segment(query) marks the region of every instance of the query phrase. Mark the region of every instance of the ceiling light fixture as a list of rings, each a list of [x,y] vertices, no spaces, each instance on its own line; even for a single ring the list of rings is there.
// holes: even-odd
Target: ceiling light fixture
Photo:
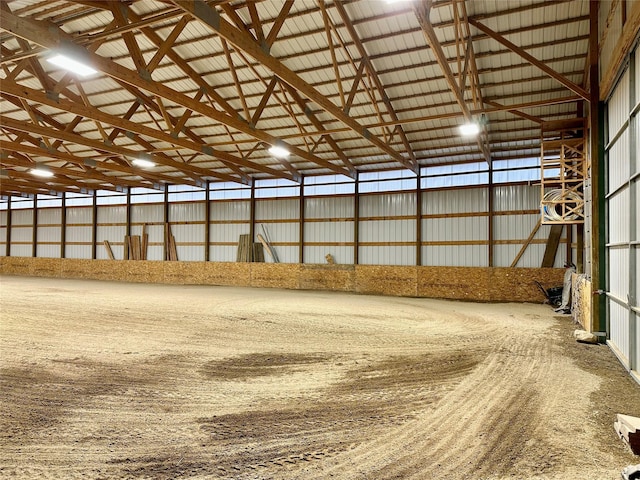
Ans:
[[[272,145],[268,150],[269,153],[274,156],[280,158],[287,158],[290,154],[290,153],[287,148],[281,145]]]
[[[132,160],[132,164],[139,167],[144,168],[149,168],[153,167],[157,164],[156,163],[147,158],[141,157],[143,158],[137,158]]]
[[[49,178],[54,176],[53,172],[47,168],[42,166],[37,166],[39,167],[31,168],[30,173],[36,176],[44,178]]]
[[[71,58],[65,55],[59,53],[47,58],[47,61],[57,66],[65,69],[73,73],[75,73],[83,77],[87,77],[96,73],[98,71],[85,64]]]
[[[475,123],[465,123],[467,124],[460,125],[459,128],[460,133],[464,136],[473,136],[478,134],[480,130],[479,124]]]

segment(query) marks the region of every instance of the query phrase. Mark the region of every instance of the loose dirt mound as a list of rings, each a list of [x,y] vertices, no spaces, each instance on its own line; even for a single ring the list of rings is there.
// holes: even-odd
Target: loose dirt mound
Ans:
[[[618,479],[622,467],[639,461],[616,438],[612,425],[616,412],[640,416],[640,390],[605,347],[576,344],[571,321],[540,305],[494,305],[311,292],[84,282],[3,277],[0,292],[0,478],[306,479],[313,478],[366,479]]]

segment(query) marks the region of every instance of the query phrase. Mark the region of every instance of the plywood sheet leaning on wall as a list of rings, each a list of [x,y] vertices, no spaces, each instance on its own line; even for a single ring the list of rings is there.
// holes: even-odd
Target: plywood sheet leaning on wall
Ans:
[[[592,292],[591,283],[585,274],[572,274],[572,296],[571,309],[573,320],[578,323],[588,332],[592,333],[591,322],[591,314]]]

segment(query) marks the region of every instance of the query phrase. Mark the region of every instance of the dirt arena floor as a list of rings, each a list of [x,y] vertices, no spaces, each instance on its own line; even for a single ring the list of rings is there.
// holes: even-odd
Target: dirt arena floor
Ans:
[[[30,479],[415,479],[619,479],[623,467],[640,462],[617,437],[612,427],[616,412],[640,416],[640,388],[623,369],[606,346],[579,345],[572,339],[573,324],[569,316],[559,317],[548,306],[529,304],[476,304],[425,299],[381,297],[322,292],[216,287],[153,285],[11,277],[0,277],[0,477]]]

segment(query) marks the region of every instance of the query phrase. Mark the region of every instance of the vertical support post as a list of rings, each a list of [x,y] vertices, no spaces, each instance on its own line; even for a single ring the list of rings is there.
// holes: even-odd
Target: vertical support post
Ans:
[[[354,265],[359,265],[359,232],[360,210],[359,187],[359,173],[356,172],[355,184],[354,201]]]
[[[169,222],[169,194],[168,185],[164,185],[163,208],[163,223],[165,227],[164,229],[164,259],[165,261],[169,260],[169,249],[168,247],[169,243],[169,239],[167,230],[166,226]]]
[[[66,231],[67,217],[66,196],[66,192],[62,192],[61,215],[61,220],[60,243],[60,258],[66,258]]]
[[[592,237],[591,241],[592,267],[592,288],[594,292],[606,291],[606,256],[605,247],[606,243],[605,192],[604,148],[603,139],[604,130],[603,125],[602,111],[599,99],[598,42],[598,2],[590,2],[589,76],[590,88],[589,116],[590,128],[590,151],[592,186]],[[606,296],[601,294],[593,296],[592,320],[592,330],[598,332],[606,331]]]
[[[635,234],[638,230],[637,225],[640,210],[637,204],[639,200],[637,191],[639,183],[638,176],[638,148],[640,148],[636,125],[639,119],[637,113],[629,117],[629,167],[630,165],[628,186],[629,192],[629,241],[628,245],[629,253],[629,285],[628,289],[629,329],[629,362],[630,370],[638,372],[640,366],[637,361],[639,345],[637,343],[638,316],[633,309],[638,307],[638,299],[636,295],[638,282],[637,260],[639,238],[635,238]],[[640,67],[636,61],[633,50],[630,55],[629,72],[629,101],[630,109],[634,108],[639,99],[635,95]],[[622,8],[626,8],[623,3]]]
[[[96,246],[97,238],[97,190],[93,190],[92,199],[92,224],[91,247],[91,259],[95,260],[97,252],[97,244]]]
[[[251,242],[255,242],[255,216],[256,194],[255,179],[252,179],[251,183],[250,200],[250,217],[249,234]]]
[[[211,208],[209,195],[210,187],[210,181],[206,181],[205,189],[205,211],[204,234],[204,242],[205,246],[204,257],[205,262],[208,262],[210,259],[210,212],[211,214],[210,208]]]
[[[37,238],[38,222],[38,194],[34,194],[33,205],[32,228],[32,249],[31,256],[35,258],[37,255],[37,244],[38,236]]]
[[[127,188],[126,195],[126,207],[125,214],[126,218],[125,231],[127,236],[131,236],[131,192],[130,188]]]
[[[487,222],[488,220],[488,267],[494,267],[494,209],[495,211],[494,201],[493,165],[491,161],[488,166],[488,197],[487,201],[488,215]]]
[[[302,264],[304,263],[304,239],[305,217],[305,208],[304,185],[304,176],[302,176],[300,183],[299,214],[299,263]]]
[[[7,230],[6,234],[5,255],[6,257],[10,257],[11,253],[11,241],[12,219],[12,196],[10,195],[8,196],[7,213]]]
[[[421,170],[419,167],[416,178],[416,266],[422,266],[422,193],[421,182],[422,178],[421,174]]]

